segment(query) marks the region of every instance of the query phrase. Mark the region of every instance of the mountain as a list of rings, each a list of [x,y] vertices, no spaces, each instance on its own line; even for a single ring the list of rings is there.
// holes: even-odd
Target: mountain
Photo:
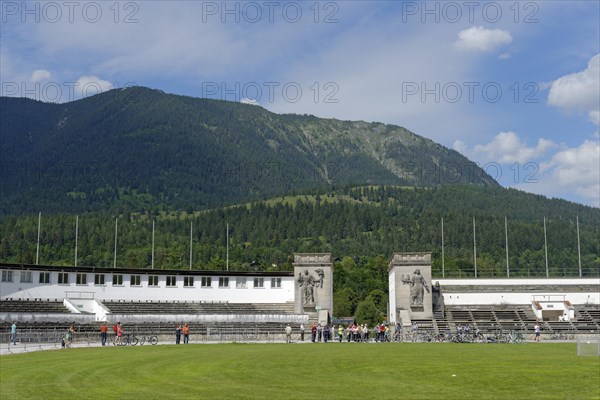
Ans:
[[[113,90],[65,104],[45,103],[24,98],[0,97],[0,159],[2,170],[0,177],[0,215],[38,212],[55,213],[112,210],[203,209],[297,193],[329,191],[337,187],[368,185],[432,186],[448,184],[468,184],[483,187],[498,187],[497,183],[477,165],[455,151],[394,125],[318,118],[307,115],[279,115],[257,106],[230,102],[173,95],[141,87]]]

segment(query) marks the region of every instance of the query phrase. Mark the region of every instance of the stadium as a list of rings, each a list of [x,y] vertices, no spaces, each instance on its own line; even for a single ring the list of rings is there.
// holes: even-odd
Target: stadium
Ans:
[[[97,335],[99,324],[104,321],[111,325],[120,322],[136,333],[150,333],[161,336],[168,342],[178,324],[189,323],[193,342],[236,341],[235,335],[251,336],[255,340],[280,340],[287,323],[299,332],[300,326],[329,325],[341,316],[333,316],[333,264],[331,254],[294,254],[294,272],[185,271],[180,270],[37,266],[33,265],[0,264],[2,277],[0,321],[4,327],[3,344],[8,343],[8,328],[14,320],[19,322],[19,341],[24,343],[44,341],[56,343],[70,325],[75,324],[80,335]],[[389,301],[386,322],[395,330],[409,331],[416,330],[430,338],[448,337],[465,326],[487,336],[516,330],[531,335],[536,321],[541,324],[542,338],[572,340],[582,334],[597,334],[600,328],[600,280],[596,278],[439,279],[431,278],[431,253],[395,253],[389,264]],[[422,280],[420,299],[411,298],[414,286],[411,276],[418,269]]]
[[[346,387],[365,398],[391,398],[401,391],[405,398],[504,398],[508,395],[533,398],[598,398],[600,364],[597,357],[600,353],[600,282],[598,278],[514,279],[437,279],[431,276],[431,253],[394,253],[388,268],[389,297],[388,312],[379,337],[377,330],[357,331],[351,317],[343,321],[332,314],[334,265],[331,254],[294,254],[294,272],[194,271],[1,264],[0,319],[2,329],[0,374],[3,383],[0,398],[56,398],[76,395],[80,398],[176,398],[186,395],[204,399],[237,398],[264,398],[268,396],[347,398]],[[114,336],[110,327],[117,324],[125,328],[123,346],[111,346]],[[564,370],[577,375],[578,381],[556,380],[556,372]],[[100,346],[100,325],[109,325],[107,346]],[[114,381],[112,371],[116,363],[126,372],[124,378]],[[542,345],[533,344],[535,324],[540,325]],[[181,343],[177,332],[185,323],[190,333]],[[47,384],[28,386],[30,380]],[[14,322],[17,327],[15,335],[10,332]],[[347,369],[360,359],[360,366]],[[332,331],[329,343],[325,332]]]

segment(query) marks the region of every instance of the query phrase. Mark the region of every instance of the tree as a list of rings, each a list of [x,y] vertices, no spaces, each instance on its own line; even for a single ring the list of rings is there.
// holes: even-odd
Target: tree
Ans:
[[[369,299],[362,301],[357,305],[355,315],[355,321],[360,324],[366,323],[370,326],[377,324],[385,320],[385,314],[379,311],[373,301]]]
[[[383,312],[387,310],[388,296],[383,290],[379,289],[374,289],[376,290],[371,291],[367,297],[366,300],[370,300],[373,302],[377,309]]]
[[[345,317],[353,315],[354,313],[356,297],[356,293],[350,288],[346,287],[334,292],[334,306],[333,315],[340,317]]]

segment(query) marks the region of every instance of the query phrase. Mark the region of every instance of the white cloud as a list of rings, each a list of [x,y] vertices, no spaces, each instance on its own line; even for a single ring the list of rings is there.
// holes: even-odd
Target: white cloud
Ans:
[[[455,45],[458,49],[466,51],[492,51],[504,45],[512,43],[513,38],[508,31],[497,29],[487,29],[481,26],[476,26],[463,30],[458,33],[458,39],[455,43]]]
[[[458,141],[454,142],[454,149],[466,155],[472,156],[477,159],[482,159],[487,162],[510,163],[522,163],[531,162],[540,159],[550,148],[557,146],[553,141],[542,138],[539,139],[535,147],[529,147],[523,143],[516,133],[512,132],[500,132],[488,143],[484,145],[475,145],[471,152],[464,142]]]
[[[550,154],[546,154],[558,145],[549,140],[540,138],[535,147],[529,147],[513,132],[502,132],[494,137],[489,143],[482,145],[476,145],[471,148],[460,140],[455,141],[454,149],[485,166],[494,165],[489,170],[501,184],[544,195],[548,197],[557,197],[575,199],[580,202],[600,208],[600,145],[598,141],[587,140],[577,147],[563,147]]]
[[[112,83],[108,81],[100,79],[96,76],[81,76],[77,81],[76,90],[78,95],[82,97],[86,97],[94,95],[111,89],[114,87]]]
[[[259,105],[258,101],[256,99],[242,98],[240,101],[240,103],[244,104],[255,105]]]
[[[559,108],[565,111],[588,112],[590,121],[597,125],[599,124],[600,102],[600,53],[590,60],[586,69],[582,71],[563,76],[551,83],[548,99],[548,104]]]
[[[42,69],[38,69],[40,70],[35,70],[31,75],[31,79],[30,77],[31,82],[39,82],[49,80],[51,76],[51,74],[48,70]]]
[[[573,190],[578,194],[582,196],[594,199],[597,206],[600,195],[600,146],[598,142],[586,140],[578,148],[567,148],[555,154],[547,164],[542,165],[543,170],[548,170],[554,180],[563,188],[569,188]]]

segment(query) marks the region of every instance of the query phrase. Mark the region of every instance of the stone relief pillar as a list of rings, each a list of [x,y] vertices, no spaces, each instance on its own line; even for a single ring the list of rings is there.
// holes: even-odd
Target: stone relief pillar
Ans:
[[[431,253],[394,253],[389,264],[388,273],[389,277],[390,311],[389,320],[394,323],[398,322],[402,319],[402,324],[410,324],[410,320],[415,319],[433,319],[431,272]]]
[[[333,267],[331,254],[327,253],[295,253],[294,258],[295,294],[295,312],[301,314],[308,314],[310,319],[316,320],[322,323],[327,323],[333,312]]]

